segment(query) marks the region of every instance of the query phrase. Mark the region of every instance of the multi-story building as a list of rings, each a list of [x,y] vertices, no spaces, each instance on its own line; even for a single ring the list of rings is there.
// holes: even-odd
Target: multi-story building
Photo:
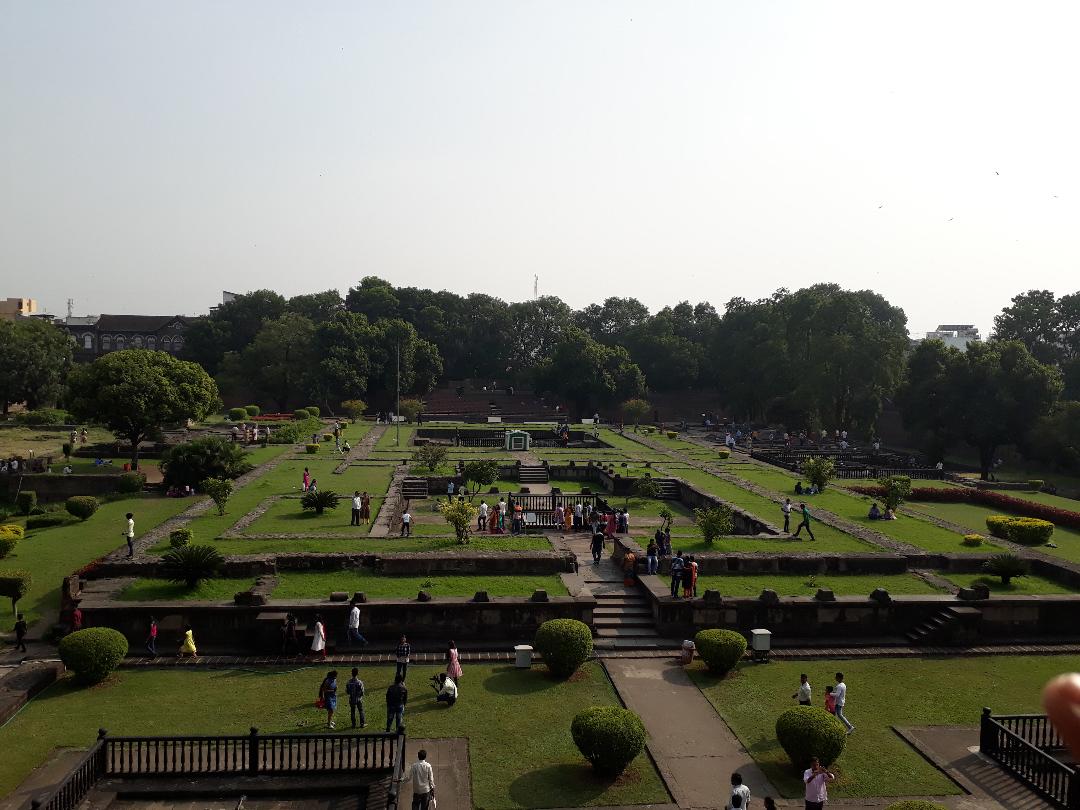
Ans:
[[[937,329],[926,334],[926,339],[935,339],[940,340],[949,346],[964,350],[970,342],[981,340],[978,327],[968,324],[939,324]]]
[[[14,320],[20,317],[25,317],[37,314],[38,310],[38,305],[36,299],[24,298],[7,298],[0,302],[0,319],[10,320]]]
[[[75,343],[75,360],[88,361],[112,351],[133,348],[146,348],[178,354],[184,345],[184,333],[191,318],[183,315],[117,315],[103,314],[98,316],[71,317],[64,319],[56,319],[56,323],[69,331]]]

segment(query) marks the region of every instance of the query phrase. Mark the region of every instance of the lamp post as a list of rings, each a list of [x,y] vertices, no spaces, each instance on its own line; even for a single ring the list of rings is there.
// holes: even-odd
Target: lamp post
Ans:
[[[395,418],[395,446],[400,447],[400,352],[400,341],[396,345],[396,395]]]

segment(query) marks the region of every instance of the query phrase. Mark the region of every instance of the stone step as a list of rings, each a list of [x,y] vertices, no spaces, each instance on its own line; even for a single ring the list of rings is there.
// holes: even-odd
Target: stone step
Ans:
[[[617,617],[645,616],[652,617],[653,613],[650,607],[637,605],[615,606],[609,606],[605,605],[594,609],[593,614],[594,619],[602,618]]]
[[[624,638],[608,637],[594,638],[594,649],[603,650],[632,651],[659,650],[669,650],[674,652],[680,648],[681,641],[656,636],[654,637]]]
[[[631,638],[640,639],[644,638],[659,639],[653,626],[647,627],[627,627],[605,628],[596,628],[595,633],[598,638]]]
[[[593,627],[597,630],[608,628],[620,628],[643,627],[652,628],[655,633],[654,621],[651,615],[644,617],[616,617],[598,618],[594,616],[593,623]]]

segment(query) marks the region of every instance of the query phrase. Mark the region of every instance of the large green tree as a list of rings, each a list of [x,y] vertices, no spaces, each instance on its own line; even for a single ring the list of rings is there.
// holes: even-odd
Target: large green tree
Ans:
[[[11,404],[25,401],[29,409],[56,402],[63,392],[63,381],[71,365],[72,343],[66,332],[49,322],[34,318],[25,318],[12,321],[0,320],[0,406],[6,415]]]
[[[265,322],[251,343],[239,352],[229,352],[223,359],[218,379],[223,390],[252,393],[272,401],[279,412],[286,412],[299,399],[307,400],[311,372],[316,362],[314,343],[315,326],[307,317],[293,312],[288,312],[278,318]]]
[[[287,311],[302,316],[315,323],[320,323],[327,320],[344,309],[344,301],[337,290],[329,290],[322,292],[298,295],[289,299],[287,303]]]
[[[645,378],[639,367],[631,361],[629,353],[621,346],[610,347],[600,343],[578,328],[571,327],[553,350],[551,356],[538,365],[536,371],[536,382],[539,389],[564,397],[572,402],[577,415],[590,413],[597,408],[606,408],[622,400],[642,396],[645,391]]]
[[[69,376],[66,405],[78,418],[102,424],[131,443],[131,468],[138,469],[139,443],[159,434],[163,425],[202,419],[219,404],[217,385],[199,364],[180,360],[164,352],[140,349],[131,349],[108,353],[91,364],[75,368]]]
[[[265,322],[281,317],[286,309],[286,300],[273,290],[258,290],[241,295],[213,310],[204,318],[194,319],[186,329],[183,353],[184,358],[200,363],[209,374],[216,374],[226,353],[241,351],[252,342]]]
[[[1059,364],[1080,356],[1080,292],[1056,298],[1053,292],[1048,290],[1031,290],[1013,297],[1010,307],[1005,308],[994,320],[994,337],[1001,340],[1019,340],[1039,362],[1050,364]]]

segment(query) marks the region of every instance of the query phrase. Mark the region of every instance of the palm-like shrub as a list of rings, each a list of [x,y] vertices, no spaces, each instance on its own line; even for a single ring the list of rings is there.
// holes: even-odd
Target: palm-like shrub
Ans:
[[[326,509],[336,509],[342,497],[332,490],[319,490],[315,492],[309,491],[302,496],[301,501],[302,508],[306,510],[314,510],[316,515],[322,515]]]
[[[1025,576],[1030,570],[1027,561],[1013,554],[1003,553],[993,555],[983,563],[983,570],[986,574],[1000,578],[1004,586],[1009,586],[1014,578]]]
[[[571,733],[576,746],[582,754],[598,772],[608,775],[618,775],[644,750],[646,739],[645,729],[641,720],[634,712],[619,706],[594,706],[586,709],[576,715],[571,726]]]
[[[224,558],[214,547],[206,545],[185,545],[168,550],[161,559],[164,578],[172,582],[183,582],[190,588],[195,588],[201,580],[214,578]]]
[[[233,479],[252,469],[247,452],[241,445],[220,436],[208,436],[168,448],[163,455],[161,464],[165,481],[168,485],[197,487],[205,479]]]

